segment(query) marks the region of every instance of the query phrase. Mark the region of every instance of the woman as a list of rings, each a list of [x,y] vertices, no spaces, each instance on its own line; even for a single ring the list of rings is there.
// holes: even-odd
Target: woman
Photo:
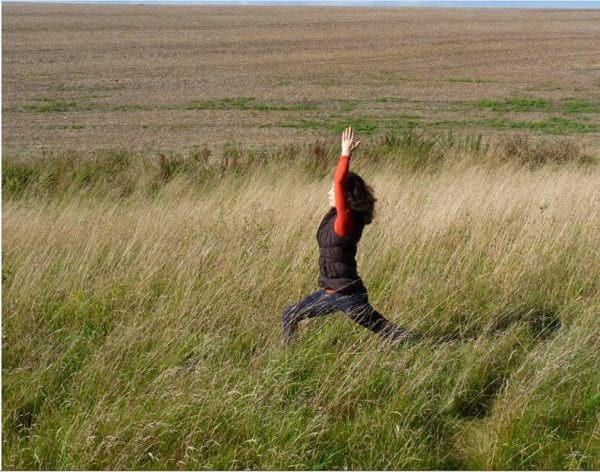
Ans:
[[[361,142],[354,140],[352,128],[348,127],[342,134],[342,153],[335,173],[332,187],[329,192],[329,201],[330,209],[321,221],[317,234],[320,253],[319,264],[320,268],[319,283],[320,289],[299,302],[285,309],[283,319],[284,342],[288,344],[295,339],[299,321],[339,311],[346,313],[353,321],[393,341],[414,341],[420,339],[419,335],[410,332],[393,324],[374,309],[369,303],[367,291],[357,273],[355,255],[364,226],[372,222],[375,200],[372,188],[359,176],[349,171],[349,163],[352,153]]]

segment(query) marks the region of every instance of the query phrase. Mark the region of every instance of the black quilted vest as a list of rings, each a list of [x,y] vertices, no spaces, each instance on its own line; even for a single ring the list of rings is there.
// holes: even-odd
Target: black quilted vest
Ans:
[[[355,256],[357,251],[357,244],[362,235],[364,224],[359,214],[353,212],[353,232],[347,236],[338,236],[334,230],[334,223],[337,212],[335,208],[331,208],[321,222],[317,234],[317,239],[320,253],[319,262],[320,271],[319,280],[319,287],[333,289],[339,293],[346,294],[367,292],[357,272]]]

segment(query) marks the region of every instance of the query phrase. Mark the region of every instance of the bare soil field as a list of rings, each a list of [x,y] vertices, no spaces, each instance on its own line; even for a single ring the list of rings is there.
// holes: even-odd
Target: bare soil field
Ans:
[[[3,151],[6,155],[39,154],[45,150],[67,148],[83,151],[117,147],[154,150],[175,150],[203,144],[216,150],[231,142],[247,148],[311,141],[320,136],[336,136],[344,126],[353,125],[358,135],[367,135],[409,126],[490,134],[518,130],[544,136],[570,136],[591,149],[600,149],[600,10],[559,10],[287,7],[239,6],[55,5],[2,4]]]

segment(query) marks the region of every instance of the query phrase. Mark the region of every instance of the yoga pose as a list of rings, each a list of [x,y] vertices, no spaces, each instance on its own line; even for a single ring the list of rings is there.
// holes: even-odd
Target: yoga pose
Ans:
[[[360,325],[393,341],[416,341],[421,336],[395,325],[378,313],[369,303],[367,291],[357,272],[356,257],[357,244],[361,237],[364,226],[371,223],[374,213],[375,198],[371,187],[358,175],[349,171],[349,164],[352,152],[358,147],[361,141],[354,141],[352,128],[348,127],[342,134],[342,153],[334,175],[333,185],[328,194],[330,209],[323,218],[317,232],[317,239],[320,251],[319,264],[320,269],[319,282],[320,289],[299,302],[285,309],[283,316],[284,343],[288,344],[295,339],[300,320],[330,314],[340,310]]]

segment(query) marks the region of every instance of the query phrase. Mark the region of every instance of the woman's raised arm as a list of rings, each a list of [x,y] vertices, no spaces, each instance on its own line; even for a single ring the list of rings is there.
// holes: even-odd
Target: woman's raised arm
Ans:
[[[353,221],[346,195],[346,185],[345,185],[349,170],[349,163],[352,151],[358,147],[360,141],[354,142],[354,138],[352,128],[348,126],[342,135],[342,154],[339,160],[334,176],[334,183],[335,203],[337,214],[334,223],[334,232],[340,236],[348,236],[352,231]]]

